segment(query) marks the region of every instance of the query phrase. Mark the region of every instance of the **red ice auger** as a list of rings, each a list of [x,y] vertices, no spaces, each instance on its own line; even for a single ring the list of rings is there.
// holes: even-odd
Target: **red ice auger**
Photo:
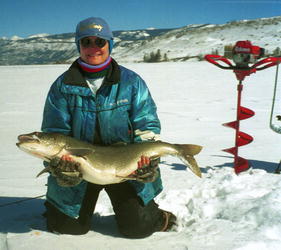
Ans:
[[[240,131],[240,121],[252,117],[255,113],[251,110],[247,108],[241,106],[241,99],[243,87],[242,83],[246,76],[256,72],[276,65],[280,63],[280,58],[273,57],[269,57],[258,61],[258,59],[264,56],[264,49],[257,46],[253,46],[250,41],[239,41],[233,46],[225,46],[225,57],[218,55],[206,55],[205,59],[209,62],[222,69],[231,70],[235,73],[236,77],[239,82],[237,86],[238,95],[237,100],[237,111],[236,120],[222,125],[232,128],[236,130],[235,139],[235,146],[231,148],[226,149],[222,150],[234,155],[234,165],[235,173],[238,174],[243,171],[247,170],[250,166],[248,161],[243,158],[238,156],[238,147],[246,145],[253,141],[253,137],[250,135]],[[233,59],[234,65],[227,59],[228,58]],[[250,63],[253,66],[249,66]]]

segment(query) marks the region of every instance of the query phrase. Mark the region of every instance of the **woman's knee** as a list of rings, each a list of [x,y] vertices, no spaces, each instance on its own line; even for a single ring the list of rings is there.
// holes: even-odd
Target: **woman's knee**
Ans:
[[[87,220],[83,220],[70,217],[67,215],[61,212],[49,203],[45,204],[45,205],[47,209],[45,214],[47,226],[48,231],[55,233],[65,234],[78,235],[86,234],[90,229],[91,227],[91,217]]]

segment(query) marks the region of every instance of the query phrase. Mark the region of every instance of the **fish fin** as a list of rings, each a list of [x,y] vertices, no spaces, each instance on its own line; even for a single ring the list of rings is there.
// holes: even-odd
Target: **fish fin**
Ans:
[[[197,155],[201,151],[203,147],[199,145],[191,144],[174,144],[177,146],[181,148],[184,152],[184,154],[194,156],[192,155]]]
[[[50,173],[51,171],[51,167],[47,166],[48,167],[45,167],[42,171],[38,173],[36,177],[38,177],[44,173],[48,173],[46,172]]]
[[[94,150],[93,149],[81,148],[65,148],[65,149],[69,154],[77,156],[86,156],[94,152]]]
[[[187,156],[187,160],[190,165],[191,165],[191,169],[193,173],[197,175],[197,176],[201,178],[202,176],[201,170],[200,169],[194,157],[192,156],[188,157]]]
[[[158,162],[159,164],[160,160],[161,155],[155,155],[149,158],[151,163],[151,161],[159,160]]]
[[[200,169],[194,157],[193,156],[197,154],[202,150],[202,146],[191,144],[177,144],[178,147],[180,147],[181,155],[180,157],[183,162],[187,165],[194,174],[201,178],[202,176],[202,174]]]

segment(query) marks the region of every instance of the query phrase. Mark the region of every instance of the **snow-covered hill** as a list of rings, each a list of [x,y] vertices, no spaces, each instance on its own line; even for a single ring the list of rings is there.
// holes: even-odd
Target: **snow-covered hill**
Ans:
[[[250,40],[254,43],[264,48],[270,53],[275,49],[280,46],[281,38],[281,16],[277,17],[267,18],[252,20],[247,20],[235,21],[220,25],[205,24],[189,25],[184,27],[173,29],[151,29],[127,31],[114,31],[115,43],[115,47],[113,51],[113,56],[120,62],[139,62],[143,61],[144,55],[160,50],[162,55],[166,54],[168,59],[172,61],[183,61],[195,56],[199,56],[216,50],[222,53],[224,45],[232,44],[238,40]],[[44,64],[63,63],[69,63],[75,59],[78,55],[74,41],[74,33],[67,33],[65,34],[53,35],[41,34],[22,39],[16,36],[10,39],[4,38],[0,39],[0,65]]]

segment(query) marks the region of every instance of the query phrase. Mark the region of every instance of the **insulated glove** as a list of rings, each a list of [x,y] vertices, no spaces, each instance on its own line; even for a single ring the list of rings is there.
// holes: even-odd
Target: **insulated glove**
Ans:
[[[145,183],[152,182],[154,182],[158,177],[159,176],[158,165],[160,161],[160,158],[152,159],[151,159],[148,157],[142,156],[140,160],[139,162],[138,160],[138,169],[134,172],[133,176],[135,177],[137,181]]]
[[[70,156],[65,155],[60,158],[61,157],[56,157],[51,160],[49,164],[50,171],[53,177],[54,176],[55,177],[58,184],[59,185],[63,187],[70,187],[78,185],[82,180],[82,175],[80,171],[79,172],[80,163],[78,163],[72,160]],[[64,172],[68,172],[68,175],[65,175]],[[72,176],[68,176],[71,172]]]

